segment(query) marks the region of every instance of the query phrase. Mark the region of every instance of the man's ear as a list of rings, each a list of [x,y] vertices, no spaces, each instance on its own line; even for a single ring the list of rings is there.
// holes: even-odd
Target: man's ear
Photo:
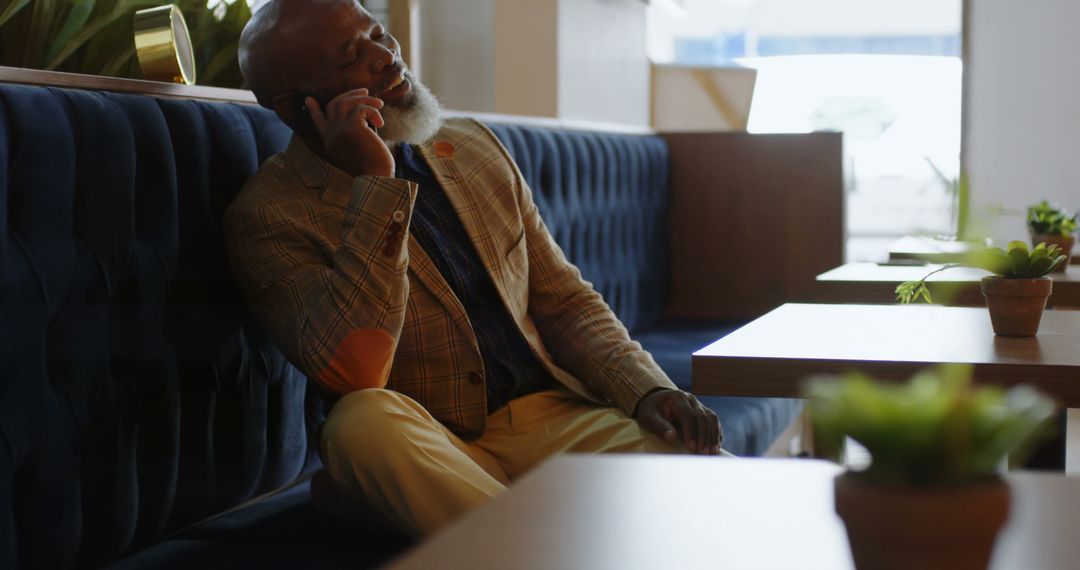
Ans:
[[[272,108],[281,120],[291,127],[295,126],[295,121],[294,108],[292,104],[292,100],[295,92],[290,92],[277,95],[272,99],[271,104]]]

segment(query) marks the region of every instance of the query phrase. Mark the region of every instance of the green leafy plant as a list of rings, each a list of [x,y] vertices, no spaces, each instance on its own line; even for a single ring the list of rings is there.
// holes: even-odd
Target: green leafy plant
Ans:
[[[870,377],[855,373],[839,377],[813,377],[804,388],[816,436],[835,442],[850,437],[865,447],[871,455],[871,466],[855,475],[872,483],[887,485],[949,486],[969,484],[995,475],[998,468],[1008,456],[1022,457],[1038,437],[1046,432],[1046,422],[1055,412],[1055,403],[1030,387],[1021,385],[1007,391],[994,387],[973,388],[970,379],[970,367],[953,365],[921,372],[904,384],[875,383]]]
[[[903,282],[896,289],[897,300],[902,303],[911,303],[921,298],[928,303],[932,302],[931,295],[926,283],[927,279],[933,275],[952,268],[963,266],[981,268],[1004,278],[1015,279],[1031,279],[1045,276],[1051,272],[1066,259],[1057,245],[1041,243],[1029,251],[1026,243],[1019,241],[1012,241],[1007,245],[1008,251],[994,247],[984,249],[973,253],[963,263],[947,264],[929,273],[920,280]]]
[[[206,0],[178,0],[171,2],[160,0],[0,0],[0,65],[132,78],[143,77],[134,53],[133,20],[135,11],[153,6],[175,3],[184,15],[192,38],[199,84],[238,88],[244,85],[236,55],[240,33],[252,14],[246,0],[221,1],[209,7]]]
[[[1028,226],[1033,235],[1050,235],[1071,236],[1077,229],[1077,215],[1055,206],[1044,200],[1038,204],[1028,208],[1027,221]]]

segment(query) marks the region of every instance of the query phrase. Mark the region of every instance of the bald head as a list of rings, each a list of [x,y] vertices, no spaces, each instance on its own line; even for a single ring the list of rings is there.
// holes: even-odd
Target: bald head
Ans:
[[[271,98],[280,93],[297,89],[311,82],[313,73],[318,69],[317,62],[324,58],[325,51],[318,41],[328,22],[340,21],[342,13],[359,13],[370,17],[356,0],[271,0],[254,13],[242,32],[239,44],[238,55],[241,71],[249,87],[263,107],[272,107]]]
[[[362,92],[382,100],[381,114],[385,125],[378,132],[388,142],[422,142],[437,132],[440,122],[438,101],[410,72],[402,59],[400,46],[394,37],[355,0],[272,0],[254,14],[242,33],[238,54],[242,73],[261,105],[274,110],[283,121],[303,136],[311,137],[312,126],[305,124],[305,115],[314,112],[297,103],[310,95],[323,106]]]

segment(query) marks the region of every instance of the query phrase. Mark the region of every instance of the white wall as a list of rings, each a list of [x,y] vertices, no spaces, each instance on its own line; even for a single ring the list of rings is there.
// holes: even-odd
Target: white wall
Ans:
[[[495,54],[491,31],[494,27],[495,0],[422,0],[420,4],[421,40],[421,79],[440,99],[445,107],[455,110],[489,112],[495,109]]]
[[[646,5],[639,0],[560,0],[558,19],[558,116],[562,118],[647,125],[649,121],[649,65],[646,52]]]
[[[421,78],[450,109],[630,124],[644,126],[649,122],[649,73],[645,45],[645,4],[640,0],[421,0]]]
[[[558,3],[554,0],[496,0],[493,31],[495,62],[495,105],[492,110],[498,113],[554,117],[558,117],[558,70],[559,66],[557,41]]]
[[[659,131],[696,132],[743,131],[747,128],[757,73],[755,69],[731,67],[696,67],[661,65],[654,64],[652,70],[652,127]]]
[[[1014,0],[970,0],[968,77],[965,106],[965,164],[970,178],[972,231],[989,235],[999,242],[1027,237],[1023,214],[1027,206],[1045,197],[1075,210],[1080,208],[1080,77],[1075,55],[1080,52],[1080,34],[1076,33],[1080,17],[1080,0],[1042,0],[1024,3]]]

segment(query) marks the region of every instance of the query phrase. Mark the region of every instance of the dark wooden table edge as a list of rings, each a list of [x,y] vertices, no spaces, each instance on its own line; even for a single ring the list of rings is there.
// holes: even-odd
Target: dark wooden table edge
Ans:
[[[900,281],[835,280],[821,279],[819,275],[811,287],[801,295],[797,302],[839,304],[896,304],[895,288]],[[939,280],[926,282],[936,304],[965,307],[985,307],[985,302],[979,282]],[[1071,310],[1080,310],[1080,283],[1074,285],[1070,282],[1069,288],[1054,290],[1047,302],[1047,308]]]
[[[754,357],[693,355],[691,362],[691,391],[696,395],[801,398],[801,384],[809,377],[820,374],[839,374],[852,371],[857,371],[882,380],[893,381],[906,380],[920,370],[940,364],[932,361],[883,361],[865,360],[770,358]],[[1080,407],[1080,378],[1075,367],[1059,365],[984,363],[955,363],[972,365],[974,382],[1005,387],[1027,382],[1033,374],[1039,377],[1038,383],[1042,391],[1055,398],[1062,407]]]

